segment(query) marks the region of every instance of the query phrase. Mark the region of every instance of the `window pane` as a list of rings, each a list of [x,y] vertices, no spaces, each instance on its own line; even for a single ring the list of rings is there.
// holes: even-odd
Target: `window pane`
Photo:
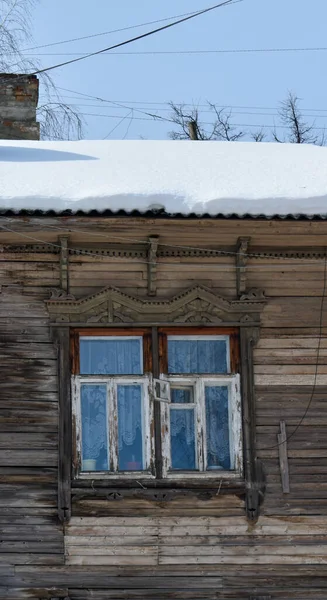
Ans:
[[[81,409],[82,431],[82,471],[95,471],[108,470],[107,423],[107,391],[105,385],[93,385],[83,384],[81,387]]]
[[[168,372],[172,374],[177,373],[205,373],[220,374],[227,373],[227,343],[225,339],[177,339],[168,337]]]
[[[143,374],[142,342],[142,338],[109,337],[97,339],[83,338],[80,338],[80,374],[130,375]]]
[[[178,404],[189,404],[193,403],[193,388],[191,387],[179,388],[175,388],[171,387],[171,403]]]
[[[143,428],[142,405],[142,390],[141,385],[117,385],[117,391],[118,413],[118,433],[119,471],[132,471],[144,469],[143,458]]]
[[[207,469],[225,469],[227,470],[231,468],[229,435],[228,395],[228,386],[206,386],[205,391],[206,423],[207,465]]]
[[[195,438],[195,428],[194,409],[176,409],[170,408],[170,426],[171,448],[171,468],[177,470],[196,470]]]

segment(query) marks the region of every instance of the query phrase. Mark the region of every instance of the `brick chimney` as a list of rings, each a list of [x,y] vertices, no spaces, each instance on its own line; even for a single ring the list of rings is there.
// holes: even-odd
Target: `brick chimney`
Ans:
[[[13,140],[40,140],[40,128],[39,124],[36,120],[36,110],[38,102],[39,90],[39,83],[38,78],[34,75],[20,75],[0,73],[0,139]]]

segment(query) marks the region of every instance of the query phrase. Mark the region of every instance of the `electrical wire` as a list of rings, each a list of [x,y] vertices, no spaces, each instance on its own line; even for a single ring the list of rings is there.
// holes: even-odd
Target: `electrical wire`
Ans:
[[[90,95],[78,92],[73,92],[78,94],[82,96],[87,97],[93,98],[98,100],[101,102],[108,103],[112,105],[120,107],[125,109],[132,110],[151,117],[151,119],[158,119],[166,121],[167,119],[158,115],[153,114],[148,111],[144,111],[140,109],[136,108],[133,108],[124,104],[114,101],[106,99],[106,100],[98,97],[90,96]],[[72,92],[72,90],[69,90],[65,88],[59,88],[61,87],[57,88],[60,89],[64,91],[67,91]],[[170,122],[172,122],[171,119]]]
[[[65,66],[87,59],[129,44],[139,40],[144,39],[155,34],[208,13],[224,6],[242,2],[243,0],[224,0],[224,1],[207,8],[191,14],[191,15],[150,31],[124,41],[94,52],[86,54],[80,57],[69,60],[52,66],[39,69],[27,74],[30,76],[41,74]],[[21,76],[17,76],[16,81],[20,79],[26,78],[26,74]],[[6,81],[0,81],[0,84],[8,83],[11,79]]]
[[[108,35],[125,31],[145,26],[152,25],[162,22],[169,21],[173,19],[176,19],[195,14],[195,12],[189,12],[191,13],[186,13],[172,16],[156,20],[146,22],[113,30],[98,33],[80,37],[73,38],[32,47],[23,49],[22,52],[25,52],[38,49],[50,47],[63,44],[70,43],[87,39]],[[39,56],[40,54],[34,55]]]
[[[84,93],[60,87],[57,88],[61,90],[70,92],[86,98],[97,100],[101,103],[106,103],[120,107],[131,111],[133,108],[125,103],[106,99],[98,96],[94,96]],[[172,123],[174,123],[173,119],[169,119],[148,111],[151,109],[143,109],[134,108],[134,111],[152,117],[148,120],[156,119]],[[274,108],[270,107],[245,107],[241,106],[215,105],[221,108],[225,108],[229,109],[238,108],[251,108],[259,110],[277,110]],[[235,113],[233,114],[243,114],[265,116],[275,116],[273,115],[254,113]],[[325,112],[327,113],[327,109],[301,109],[308,111]],[[261,125],[251,124],[253,125],[239,124],[235,124],[235,126],[248,127],[254,126],[257,127],[261,127]],[[304,115],[305,117],[320,118],[324,118],[327,114],[326,115]],[[84,116],[106,116],[90,113],[84,113]],[[169,111],[172,109],[159,109],[155,108],[156,111]],[[262,125],[262,127],[270,127],[275,128],[275,124],[271,125]],[[109,118],[119,118],[119,115],[113,115]],[[279,128],[289,128],[286,126],[279,126]],[[138,102],[130,102],[130,104],[138,104]],[[181,104],[185,106],[193,106],[182,103]],[[133,117],[137,120],[143,120],[136,117]],[[210,125],[213,123],[202,123],[205,124]],[[167,103],[157,103],[159,104],[163,104],[167,105]],[[212,111],[201,111],[210,113]],[[278,112],[274,114],[278,117]],[[206,107],[209,105],[201,105]],[[316,128],[319,130],[322,128]]]
[[[229,257],[242,256],[249,258],[269,259],[282,260],[298,261],[300,257],[271,256],[266,253],[244,253],[233,251],[217,250],[210,248],[176,245],[160,242],[160,246],[169,248],[193,251],[203,251]],[[85,233],[85,234],[112,240],[118,240],[122,242],[130,242],[140,244],[149,245],[152,243],[148,240],[143,240],[111,234],[103,234],[99,232],[92,232],[79,229],[74,229],[68,226],[64,228],[56,226],[49,225],[42,223],[42,228],[46,228],[52,230],[65,233]],[[62,247],[59,245],[35,238],[31,238],[25,234],[11,229],[0,224],[0,227],[18,235],[37,242],[48,245],[58,248]],[[317,259],[313,259],[303,264],[310,266],[317,263]],[[291,263],[289,264],[277,265],[276,268],[284,268],[286,266],[295,266]],[[11,218],[5,217],[4,220],[11,222]],[[256,267],[253,265],[249,267],[240,267],[251,269]],[[28,223],[33,227],[37,227],[37,224]],[[100,256],[96,253],[92,253],[93,256]],[[257,267],[262,269],[261,264]],[[147,262],[144,264],[153,264],[148,262]],[[194,263],[194,266],[199,263]],[[160,264],[166,264],[161,262],[160,262]],[[172,263],[165,263],[170,265]],[[275,268],[272,264],[271,267]]]
[[[233,111],[231,116],[238,115],[255,116],[280,117],[279,113],[271,113],[240,111]],[[86,108],[104,108],[102,103],[94,104],[70,103],[69,102],[69,106],[74,106]],[[150,110],[160,112],[172,112],[172,108],[158,108],[154,107],[150,108],[144,107],[141,109],[144,113],[146,110]],[[306,114],[302,116],[304,116],[307,118],[311,118],[315,119],[320,118],[327,118],[327,114],[320,115]],[[214,114],[212,110],[201,110],[201,114]],[[131,107],[131,110],[137,111],[137,109]],[[155,112],[153,112],[154,115],[159,117],[161,115],[155,115]],[[149,112],[145,114],[150,114]]]
[[[235,109],[272,110],[276,110],[276,105],[275,107],[255,106],[231,105],[221,105],[217,103],[212,103],[219,108]],[[72,93],[76,95],[82,96],[102,102],[115,102],[112,100],[110,100],[76,91],[65,88],[59,87],[57,88]],[[115,103],[132,104],[139,104],[143,105],[148,104],[152,106],[155,105],[162,105],[167,106],[168,102],[131,101],[121,100],[120,101],[116,100]],[[327,109],[304,108],[300,110],[318,112],[327,112]],[[195,103],[176,102],[177,106],[193,107]],[[208,107],[208,103],[204,104],[196,104],[197,108],[204,107]],[[62,96],[68,98],[74,98],[71,96]]]
[[[302,48],[279,48],[247,49],[223,49],[201,50],[185,50],[151,51],[118,52],[113,53],[109,52],[102,52],[104,56],[109,55],[113,56],[117,55],[122,56],[126,55],[130,56],[161,55],[197,55],[220,54],[231,54],[272,53],[321,52],[327,51],[327,47],[306,47]],[[64,53],[56,53],[26,54],[25,56],[31,57],[46,56],[84,56],[84,53],[78,52]],[[14,54],[16,53],[6,53],[6,55]]]
[[[132,112],[132,110],[124,116],[123,117],[116,125],[116,126],[112,128],[112,130],[102,139],[104,140],[108,139],[111,135],[119,126]]]
[[[132,123],[134,118],[133,111],[131,111],[131,117],[128,124],[126,131],[122,139],[125,140],[127,137]]]
[[[241,127],[254,128],[259,129],[266,128],[274,130],[284,129],[289,130],[289,127],[286,125],[281,125],[273,123],[269,124],[257,123],[259,124],[249,123],[233,123],[232,125],[236,127]],[[152,118],[140,117],[134,117],[135,120],[142,121],[153,121],[157,120],[175,124],[175,123],[172,119],[168,119],[160,116],[152,115]],[[97,117],[108,118],[120,118],[122,115],[113,115],[94,113],[80,113],[81,116]],[[326,129],[322,126],[318,127],[313,126],[309,128],[313,131],[323,131]],[[212,126],[212,122],[201,122],[202,125],[208,125]]]

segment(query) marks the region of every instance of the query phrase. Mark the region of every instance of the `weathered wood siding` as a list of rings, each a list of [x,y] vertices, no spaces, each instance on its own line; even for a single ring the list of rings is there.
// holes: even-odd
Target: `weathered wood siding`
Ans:
[[[307,417],[288,443],[290,494],[282,493],[277,441],[281,421],[285,421],[288,435],[299,422],[311,398],[317,354],[324,267],[323,258],[250,258],[246,270],[247,286],[264,288],[268,301],[262,317],[261,338],[254,352],[257,405],[257,446],[267,474],[267,490],[259,521],[251,525],[245,518],[242,498],[219,494],[209,501],[192,497],[165,502],[127,498],[118,502],[94,498],[91,494],[73,499],[73,518],[64,528],[57,520],[58,403],[57,350],[51,338],[45,302],[51,288],[60,287],[59,249],[54,247],[50,251],[16,252],[5,250],[0,254],[1,291],[0,302],[1,397],[0,402],[0,598],[45,598],[70,596],[74,600],[132,598],[243,599],[265,596],[278,599],[321,600],[327,596],[327,482],[327,300],[323,311],[323,329],[316,391]],[[162,244],[212,248],[222,247],[233,252],[240,236],[251,236],[250,252],[294,248],[324,252],[320,245],[327,233],[327,224],[319,222],[201,221],[173,221],[138,219],[72,219],[40,221],[15,220],[10,226],[21,234],[2,233],[2,244],[33,244],[25,235],[58,245],[58,226],[66,230],[74,248],[98,247],[99,257],[79,254],[69,256],[69,291],[80,298],[110,284],[144,299],[147,295],[148,277],[146,257],[114,257],[101,254],[101,248],[110,243],[140,244],[153,234],[158,235],[161,252],[156,267],[157,297],[167,298],[199,282],[225,297],[236,298],[235,256],[213,257],[182,256],[182,249],[176,249],[175,257],[164,255]]]

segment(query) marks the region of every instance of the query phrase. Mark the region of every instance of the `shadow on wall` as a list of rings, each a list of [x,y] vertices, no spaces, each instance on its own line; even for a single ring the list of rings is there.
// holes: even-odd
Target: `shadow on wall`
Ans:
[[[98,160],[98,158],[91,156],[69,152],[36,148],[14,146],[0,146],[0,162],[56,162],[75,161]]]

